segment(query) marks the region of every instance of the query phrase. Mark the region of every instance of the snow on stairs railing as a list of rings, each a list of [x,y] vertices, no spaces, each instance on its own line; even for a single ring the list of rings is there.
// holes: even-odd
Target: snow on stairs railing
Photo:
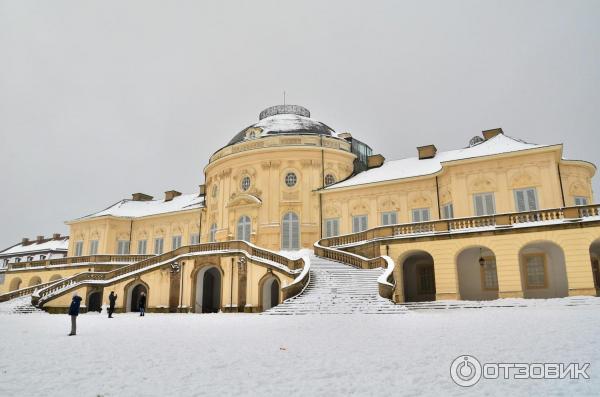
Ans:
[[[233,253],[244,255],[248,261],[254,262],[265,266],[274,267],[292,276],[299,273],[294,282],[282,289],[284,299],[290,298],[302,290],[308,279],[308,270],[298,272],[306,266],[304,258],[292,259],[276,253],[256,246],[248,242],[235,240],[215,243],[206,243],[181,247],[173,251],[151,257],[129,265],[107,272],[84,272],[61,280],[36,291],[32,295],[32,304],[36,306],[41,307],[50,300],[85,284],[110,284],[156,268],[166,266],[182,257],[208,254],[220,256],[229,255]]]
[[[35,291],[61,281],[62,279],[55,280],[45,283],[38,284],[36,285],[27,287],[6,293],[0,295],[0,302],[4,302],[16,298],[24,296],[33,294]]]
[[[80,256],[59,258],[15,263],[10,263],[8,269],[10,270],[21,269],[33,267],[44,267],[62,265],[67,265],[85,263],[118,263],[135,262],[152,257],[154,255],[91,255],[89,256]]]

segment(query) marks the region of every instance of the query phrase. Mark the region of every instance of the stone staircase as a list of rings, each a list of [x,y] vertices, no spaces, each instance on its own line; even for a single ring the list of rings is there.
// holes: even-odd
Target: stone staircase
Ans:
[[[310,281],[304,291],[299,295],[289,299],[281,304],[262,313],[264,315],[287,315],[320,314],[405,314],[407,309],[379,296],[377,279],[383,272],[382,268],[369,270],[358,269],[350,266],[311,255]]]

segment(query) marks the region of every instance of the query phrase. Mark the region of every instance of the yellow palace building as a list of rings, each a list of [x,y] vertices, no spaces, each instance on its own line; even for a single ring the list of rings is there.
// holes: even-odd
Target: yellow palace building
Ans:
[[[242,130],[210,157],[204,170],[205,182],[197,193],[183,194],[171,189],[158,199],[140,192],[92,214],[68,221],[70,234],[67,257],[14,263],[0,272],[0,300],[31,294],[33,304],[51,312],[65,312],[74,291],[79,293],[87,310],[98,310],[112,290],[118,295],[117,310],[134,311],[141,291],[148,295],[148,310],[170,312],[265,311],[293,297],[307,293],[316,260],[334,261],[356,269],[381,269],[373,287],[381,297],[396,303],[443,300],[492,300],[500,298],[550,298],[585,295],[596,296],[599,290],[600,224],[599,206],[593,204],[591,181],[597,168],[587,161],[563,159],[563,144],[547,145],[533,144],[505,135],[501,129],[483,131],[482,135],[465,140],[465,147],[440,153],[433,144],[416,148],[415,157],[389,161],[348,133],[340,133],[310,117],[310,112],[301,106],[283,105],[266,108],[259,116],[259,121]]]

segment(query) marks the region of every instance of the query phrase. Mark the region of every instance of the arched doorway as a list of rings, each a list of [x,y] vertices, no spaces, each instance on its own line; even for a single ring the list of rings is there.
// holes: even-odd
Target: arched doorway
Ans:
[[[457,256],[456,262],[458,277],[460,298],[464,300],[489,300],[498,299],[498,281],[495,255],[489,248],[482,246],[476,246],[462,250]]]
[[[592,275],[595,287],[597,291],[600,290],[600,238],[591,244],[589,250],[590,254],[590,258],[592,270]]]
[[[35,276],[31,278],[29,282],[29,286],[34,286],[42,283],[41,277]]]
[[[564,253],[560,246],[552,242],[546,241],[540,241],[526,244],[520,251],[519,256],[523,292],[525,298],[555,298],[568,296],[568,284],[566,270]]]
[[[9,288],[11,292],[14,291],[15,291],[21,288],[22,280],[18,277],[11,280]]]
[[[196,289],[195,306],[194,311],[197,313],[216,313],[220,311],[221,307],[222,275],[218,268],[214,266],[210,266],[202,269],[196,274]]]
[[[300,250],[300,233],[299,220],[298,215],[293,212],[288,212],[283,216],[281,228],[281,250]]]
[[[280,303],[280,282],[275,276],[271,275],[262,283],[261,291],[262,299],[261,303],[262,305],[262,310],[264,311],[276,306]]]
[[[88,312],[101,312],[102,300],[102,293],[99,291],[89,293],[87,303],[87,308]]]
[[[432,301],[436,299],[436,292],[434,266],[433,257],[428,253],[424,251],[415,251],[409,255],[402,261],[404,294],[404,300],[407,302]]]
[[[251,221],[250,217],[246,216],[243,216],[239,218],[237,225],[237,239],[240,240],[246,241],[250,241],[251,229]]]
[[[129,288],[128,293],[128,298],[127,311],[132,312],[139,312],[139,304],[141,295],[143,292],[146,296],[146,308],[148,305],[148,290],[146,286],[141,283],[137,283],[137,284]]]

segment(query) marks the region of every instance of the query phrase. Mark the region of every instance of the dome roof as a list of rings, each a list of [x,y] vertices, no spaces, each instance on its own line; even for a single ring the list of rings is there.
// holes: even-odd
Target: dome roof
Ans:
[[[259,116],[259,122],[251,125],[234,136],[227,145],[232,145],[243,141],[275,135],[288,135],[309,134],[316,135],[337,136],[336,132],[331,128],[323,123],[317,121],[310,118],[310,112],[306,108],[296,105],[280,105],[270,107],[262,111]]]

